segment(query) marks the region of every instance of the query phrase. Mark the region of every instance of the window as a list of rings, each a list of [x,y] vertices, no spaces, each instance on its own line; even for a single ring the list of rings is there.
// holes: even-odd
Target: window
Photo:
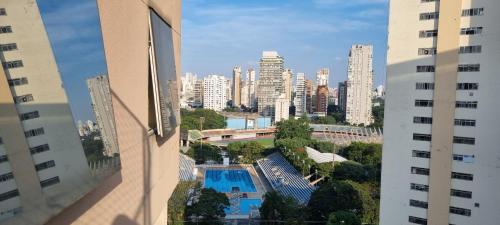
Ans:
[[[411,167],[411,172],[412,174],[425,175],[429,175],[429,169],[425,168],[413,167]]]
[[[416,89],[419,90],[433,90],[434,88],[434,83],[416,83]]]
[[[32,155],[43,152],[50,150],[50,148],[48,144],[45,144],[41,145],[33,147],[30,148],[30,152]]]
[[[412,152],[412,156],[414,157],[421,158],[430,158],[431,153],[427,151],[413,150]]]
[[[468,28],[461,28],[460,34],[463,35],[472,35],[481,34],[483,30],[483,27],[472,27]]]
[[[0,8],[0,16],[3,16],[7,15],[5,8]]]
[[[460,208],[456,207],[450,206],[450,208],[449,212],[453,214],[463,215],[464,216],[469,216],[470,218],[471,214],[471,210],[469,209]]]
[[[55,167],[55,163],[54,160],[52,160],[38,164],[35,165],[36,172],[37,171],[38,171],[46,169],[53,167]]]
[[[452,177],[453,179],[457,179],[471,181],[473,180],[473,175],[471,174],[462,173],[452,172],[451,178]]]
[[[0,182],[3,182],[13,179],[14,177],[12,172],[8,172],[10,173],[7,173],[0,175]]]
[[[34,111],[32,112],[31,112],[20,114],[20,120],[23,121],[32,119],[39,118],[39,113],[38,111]]]
[[[6,52],[4,51],[10,51],[17,50],[17,44],[13,43],[9,43],[11,44],[0,44],[0,51]]]
[[[0,138],[0,145],[3,144],[3,141],[1,137]]]
[[[0,155],[0,163],[7,162],[8,160],[8,156],[6,155]]]
[[[11,26],[0,26],[0,34],[3,33],[12,33],[12,29]]]
[[[412,183],[411,182],[410,188],[411,190],[415,190],[424,192],[428,192],[429,188],[429,186],[427,185]]]
[[[409,205],[414,207],[425,208],[427,209],[428,207],[428,203],[423,201],[421,201],[410,199],[409,201]]]
[[[477,108],[478,102],[476,101],[456,101],[456,108],[473,108],[473,109]]]
[[[476,120],[464,119],[455,119],[454,121],[454,125],[459,126],[468,126],[475,127],[476,125]]]
[[[467,155],[453,154],[453,160],[459,161],[467,163],[473,163],[474,161],[475,156],[473,155]]]
[[[423,225],[427,225],[427,219],[417,217],[409,216],[409,222],[411,223]],[[432,1],[430,0],[421,0],[424,1]]]
[[[462,10],[462,16],[466,17],[469,16],[482,16],[484,13],[484,8],[472,8],[470,9],[466,9]]]
[[[46,187],[51,186],[60,182],[60,180],[58,176],[55,177],[51,178],[50,178],[40,182],[42,188]]]
[[[462,137],[454,136],[453,139],[453,143],[459,144],[463,144],[474,145],[475,143],[475,138],[466,137]]]
[[[433,107],[433,100],[415,100],[415,107]]]
[[[30,94],[26,95],[18,96],[14,97],[14,103],[19,104],[17,103],[21,103],[30,102],[34,100],[33,96]]]
[[[417,124],[432,124],[432,117],[414,117],[413,122]]]
[[[458,72],[479,72],[480,70],[480,64],[462,64],[464,65],[459,65],[458,68]]]
[[[424,66],[417,66],[416,70],[418,73],[421,72],[435,72],[435,67],[431,65],[428,65]]]
[[[26,77],[21,77],[23,78],[8,79],[9,86],[18,86],[28,84],[28,81]]]
[[[413,140],[420,141],[431,141],[431,135],[429,134],[422,134],[414,133],[413,136]]]
[[[44,133],[44,129],[42,128],[36,128],[38,129],[33,129],[25,132],[25,136],[27,137],[31,137],[41,135],[45,134]]]
[[[20,60],[17,60],[13,61],[8,61],[3,63],[3,65],[4,69],[8,69],[19,68],[24,66],[22,61]]]
[[[419,48],[418,51],[418,55],[435,55],[437,52],[436,48]]]
[[[457,86],[457,90],[478,90],[478,83],[458,83]]]
[[[4,201],[15,197],[19,196],[19,192],[16,188],[15,190],[10,191],[0,194],[0,201]]]
[[[431,20],[438,19],[439,17],[439,12],[430,12],[428,13],[421,13],[419,17],[421,21],[422,20]]]
[[[466,198],[469,198],[469,200],[472,196],[472,192],[468,191],[457,190],[455,189],[451,189],[451,196]]]
[[[436,37],[438,33],[438,31],[436,30],[426,30],[422,31],[419,31],[419,37],[422,38]]]
[[[459,50],[460,55],[461,54],[476,53],[481,53],[482,51],[482,47],[481,45],[478,45],[474,46],[461,46]]]

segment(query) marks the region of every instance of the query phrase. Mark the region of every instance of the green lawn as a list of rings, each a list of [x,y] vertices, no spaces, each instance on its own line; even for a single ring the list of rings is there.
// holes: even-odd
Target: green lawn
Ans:
[[[255,141],[263,145],[264,147],[269,148],[274,147],[274,139],[257,139],[252,141]],[[247,142],[249,141],[245,141],[243,142]]]

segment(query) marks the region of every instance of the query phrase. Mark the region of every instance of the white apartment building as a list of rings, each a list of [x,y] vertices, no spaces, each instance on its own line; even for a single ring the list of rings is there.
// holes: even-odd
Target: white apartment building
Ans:
[[[372,113],[372,102],[373,68],[372,64],[373,52],[373,47],[370,45],[353,45],[350,51],[348,61],[348,74],[346,104],[346,121],[352,124],[363,124],[368,125],[373,122]]]
[[[328,88],[328,84],[329,76],[330,72],[328,68],[322,68],[318,70],[316,74],[316,85],[319,86],[327,86]]]
[[[296,80],[296,94],[294,99],[295,113],[296,116],[301,116],[305,113],[307,113],[306,104],[306,85],[305,74],[303,73],[297,73]]]
[[[275,109],[275,122],[279,122],[281,121],[288,120],[289,118],[289,114],[290,100],[288,99],[287,98],[285,94],[282,94],[277,100],[276,98]]]
[[[232,106],[235,107],[239,107],[241,104],[241,66],[235,66],[233,70],[232,89]]]
[[[47,34],[37,4],[36,0],[1,0],[0,5],[0,51],[2,67],[0,71],[0,224],[34,224],[30,221],[45,221],[63,208],[68,206],[88,191],[90,183],[90,171],[70,109],[68,101]]]
[[[197,75],[192,73],[186,73],[185,76],[181,76],[181,84],[180,103],[182,108],[188,108],[190,104],[194,104],[195,98],[195,86],[198,79],[197,80]]]
[[[257,97],[256,86],[257,88],[256,74],[254,69],[248,69],[246,74],[246,78],[248,82],[248,93],[249,103],[248,107],[253,108],[257,107]]]
[[[217,111],[221,111],[226,108],[227,100],[227,85],[228,81],[224,76],[214,75],[210,75],[204,79],[204,86],[203,107],[207,109],[211,109]]]
[[[466,0],[448,1],[412,0],[408,1],[390,1],[390,11],[387,62],[387,74],[382,171],[380,224],[387,225],[415,224],[442,225],[465,225],[500,224],[500,154],[499,145],[500,125],[499,114],[500,77],[498,73],[498,64],[500,60],[500,13],[500,0]]]
[[[293,75],[293,71],[290,69],[285,69],[284,73],[283,71],[283,76],[284,88],[285,98],[289,100],[290,103],[292,100],[292,91]]]
[[[280,97],[280,95],[285,93],[285,87],[283,79],[284,65],[284,59],[275,51],[264,51],[260,62],[260,66],[258,98],[258,111],[261,116],[269,116],[274,118],[275,106],[276,99]]]
[[[102,138],[103,144],[105,149],[104,154],[108,156],[112,156],[115,154],[119,154],[118,143],[116,137],[116,132],[112,101],[112,96],[111,96],[108,78],[105,74],[87,79],[87,84],[92,102],[92,106],[93,110],[100,133]],[[94,125],[91,121],[87,121],[92,123],[87,125],[92,133]]]

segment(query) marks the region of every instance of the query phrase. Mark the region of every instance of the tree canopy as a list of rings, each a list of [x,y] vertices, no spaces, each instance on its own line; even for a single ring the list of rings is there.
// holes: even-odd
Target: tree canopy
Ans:
[[[203,128],[204,130],[209,129],[221,129],[226,127],[226,122],[223,116],[219,114],[213,110],[207,109],[198,109],[191,111],[185,109],[181,109],[181,130],[184,131],[190,130],[201,129],[200,124],[200,118],[204,116]]]
[[[340,151],[340,154],[350,160],[352,160],[362,164],[369,165],[378,165],[381,163],[382,155],[382,145],[378,144],[364,143],[358,142],[354,142],[347,147]]]
[[[198,224],[212,225],[213,224],[224,224],[222,219],[226,216],[224,209],[230,206],[229,201],[227,197],[224,193],[220,193],[211,188],[207,189],[202,189],[198,201],[191,206],[187,207],[187,214],[188,218],[194,219],[198,221],[197,225]]]
[[[305,214],[304,207],[299,204],[291,197],[287,197],[282,195],[275,191],[265,193],[264,200],[259,210],[260,212],[261,219],[266,220],[274,220],[287,221],[286,225],[287,224],[302,224],[305,218]],[[272,222],[263,222],[264,225],[271,224],[275,224]]]
[[[217,162],[222,162],[221,149],[219,149],[219,147],[205,143],[196,142],[191,145],[187,153],[185,154],[187,155],[195,160],[197,164],[203,164],[210,160]]]
[[[261,158],[265,148],[263,145],[256,141],[250,141],[246,142],[234,142],[230,143],[227,147],[228,152],[231,157],[231,160],[236,161],[240,163],[250,164],[254,163],[257,159]],[[242,158],[238,160],[238,156],[242,156]]]
[[[362,224],[360,219],[353,213],[345,211],[337,211],[332,213],[331,213],[328,220],[327,225],[360,225]]]
[[[295,119],[292,118],[287,120],[278,122],[276,128],[275,140],[284,139],[293,139],[298,138],[302,139],[309,140],[311,139],[312,129],[311,129],[307,120],[303,118]]]

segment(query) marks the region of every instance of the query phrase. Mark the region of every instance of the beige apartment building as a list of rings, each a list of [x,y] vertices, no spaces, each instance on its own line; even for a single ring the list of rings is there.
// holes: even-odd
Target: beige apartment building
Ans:
[[[232,106],[235,107],[239,107],[241,104],[242,93],[240,92],[242,91],[241,84],[241,66],[235,66],[233,70],[232,89]]]
[[[284,59],[275,51],[264,51],[261,58],[260,63],[259,83],[258,88],[258,111],[261,116],[271,117],[274,122],[275,105],[276,101],[281,95],[285,93],[285,87],[283,79],[284,65]]]
[[[348,79],[346,83],[346,98],[345,117],[347,122],[351,124],[361,124],[368,125],[373,122],[372,113],[372,99],[373,77],[373,46],[369,45],[353,45],[350,50],[348,61]]]
[[[390,1],[390,11],[387,62],[387,88],[386,93],[382,171],[380,224],[389,225],[414,224],[429,225],[476,225],[500,223],[500,195],[497,190],[500,185],[500,154],[498,141],[500,132],[500,110],[498,98],[500,91],[500,77],[498,73],[498,63],[500,59],[500,13],[500,1],[494,0],[417,0],[405,1]]]

